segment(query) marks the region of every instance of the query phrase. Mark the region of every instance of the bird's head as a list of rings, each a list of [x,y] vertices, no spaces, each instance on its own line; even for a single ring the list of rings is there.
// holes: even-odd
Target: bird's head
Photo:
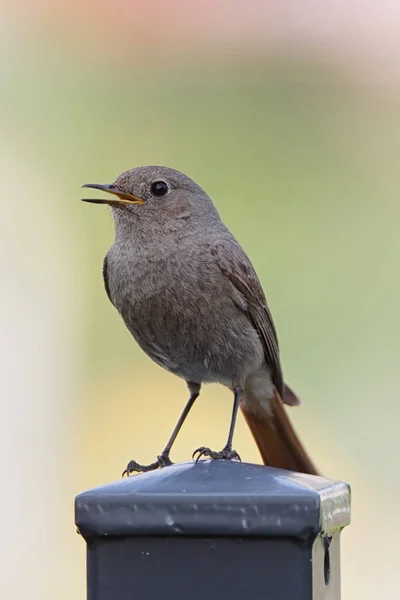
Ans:
[[[85,198],[85,202],[110,205],[116,225],[140,220],[143,225],[146,220],[162,224],[175,222],[193,217],[199,218],[216,216],[217,212],[211,200],[200,186],[187,176],[176,170],[161,166],[144,166],[132,169],[123,173],[111,184],[86,184],[82,187],[91,188],[107,192],[111,196],[99,199]]]

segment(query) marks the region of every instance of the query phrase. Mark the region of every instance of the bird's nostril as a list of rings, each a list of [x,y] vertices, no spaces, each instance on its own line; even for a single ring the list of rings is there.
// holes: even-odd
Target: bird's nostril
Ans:
[[[116,189],[117,186],[114,184],[110,184],[109,187],[109,189]]]

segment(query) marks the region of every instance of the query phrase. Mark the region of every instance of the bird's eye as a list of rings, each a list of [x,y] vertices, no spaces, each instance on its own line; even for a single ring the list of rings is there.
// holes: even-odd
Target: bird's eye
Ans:
[[[151,185],[151,186],[150,190],[153,196],[160,197],[166,195],[169,190],[168,184],[165,181],[161,180],[157,180],[159,181],[154,181]]]

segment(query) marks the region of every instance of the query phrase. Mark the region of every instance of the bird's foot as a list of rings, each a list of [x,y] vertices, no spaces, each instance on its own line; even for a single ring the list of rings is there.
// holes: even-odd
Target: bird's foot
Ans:
[[[216,460],[222,460],[220,459],[229,460],[235,460],[242,461],[238,453],[230,447],[226,447],[222,450],[218,452],[214,451],[209,448],[205,447],[200,447],[194,451],[192,457],[195,461],[197,463],[201,457],[207,457]]]
[[[163,453],[157,457],[157,461],[148,465],[141,465],[135,461],[131,460],[122,474],[122,478],[126,475],[128,478],[132,473],[137,472],[147,472],[172,465],[173,464],[168,455]]]

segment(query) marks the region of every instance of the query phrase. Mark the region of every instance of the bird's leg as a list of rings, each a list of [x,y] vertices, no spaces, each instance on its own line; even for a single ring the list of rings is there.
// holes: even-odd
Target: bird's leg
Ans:
[[[148,465],[141,465],[132,459],[128,464],[122,475],[129,475],[134,472],[145,472],[153,470],[173,464],[169,457],[171,449],[184,422],[200,392],[201,385],[193,382],[187,382],[190,393],[190,397],[182,412],[176,425],[164,449],[155,462]]]
[[[234,387],[234,402],[232,415],[228,438],[226,445],[220,452],[216,452],[206,447],[201,447],[194,451],[192,458],[194,458],[197,454],[196,462],[202,457],[208,457],[214,459],[222,459],[233,460],[231,459],[242,460],[236,451],[232,449],[232,442],[240,400],[242,393],[242,389],[239,387]]]

